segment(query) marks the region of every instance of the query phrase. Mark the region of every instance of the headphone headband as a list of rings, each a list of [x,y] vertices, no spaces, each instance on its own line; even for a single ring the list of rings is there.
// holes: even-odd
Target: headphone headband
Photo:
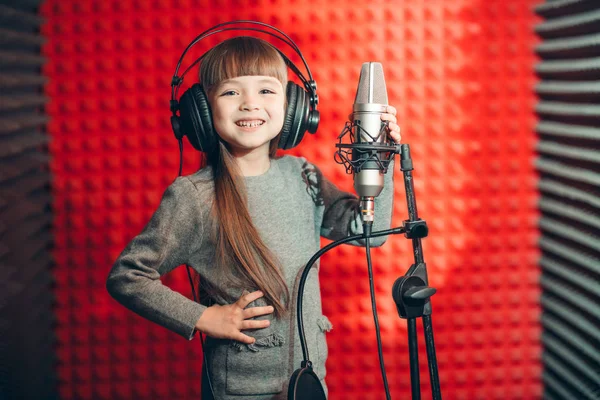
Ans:
[[[183,52],[178,62],[171,82],[172,90],[171,100],[174,101],[176,97],[176,92],[183,81],[184,76],[197,64],[200,62],[206,53],[197,58],[180,76],[177,75],[181,66],[183,60],[188,51],[196,44],[200,41],[215,34],[227,31],[251,31],[260,32],[281,40],[293,49],[299,56],[307,72],[309,80],[307,79],[293,62],[280,50],[275,48],[282,57],[287,65],[298,77],[303,84],[305,88],[311,95],[311,100],[312,106],[318,105],[318,97],[316,93],[316,84],[306,61],[298,47],[292,39],[282,31],[268,24],[262,22],[246,20],[237,20],[222,23],[214,26],[199,34],[186,48]],[[238,24],[248,24],[257,25],[271,29],[279,34],[259,28],[247,27],[228,27],[221,29],[218,28]]]

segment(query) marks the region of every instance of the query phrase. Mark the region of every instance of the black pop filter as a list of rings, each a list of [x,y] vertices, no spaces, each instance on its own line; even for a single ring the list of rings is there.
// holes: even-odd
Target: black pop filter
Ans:
[[[319,379],[312,369],[311,365],[306,367],[300,368],[295,371],[290,379],[290,382],[288,390],[288,400],[326,400],[326,396]]]

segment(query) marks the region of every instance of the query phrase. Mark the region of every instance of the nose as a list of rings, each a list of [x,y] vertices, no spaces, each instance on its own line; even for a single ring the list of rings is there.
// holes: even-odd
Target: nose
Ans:
[[[242,101],[240,105],[240,109],[244,111],[252,111],[260,109],[260,105],[257,98],[258,97],[253,94],[249,93],[247,93],[243,95]]]

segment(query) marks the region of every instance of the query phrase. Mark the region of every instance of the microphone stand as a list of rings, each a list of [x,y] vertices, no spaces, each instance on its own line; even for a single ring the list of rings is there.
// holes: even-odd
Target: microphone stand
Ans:
[[[418,354],[418,347],[416,319],[421,317],[423,324],[432,394],[433,400],[441,400],[441,395],[431,316],[432,311],[430,298],[437,290],[428,286],[427,272],[422,249],[421,238],[426,237],[428,233],[428,228],[426,222],[418,218],[412,173],[413,167],[410,155],[410,148],[406,143],[400,146],[401,163],[400,168],[403,174],[409,219],[404,221],[405,237],[412,240],[414,258],[414,262],[405,274],[396,280],[393,286],[392,295],[400,317],[407,320],[411,384],[412,400],[421,400]]]
[[[401,161],[400,168],[403,172],[409,218],[403,222],[403,227],[399,227],[377,232],[363,232],[363,234],[351,236],[333,242],[319,250],[308,262],[303,271],[299,284],[297,306],[297,321],[300,340],[304,359],[301,364],[301,368],[295,371],[290,382],[288,394],[288,399],[308,399],[325,398],[322,389],[313,389],[318,382],[318,378],[314,374],[308,352],[302,314],[303,297],[305,284],[312,266],[323,254],[337,246],[355,240],[366,239],[393,234],[404,234],[407,239],[412,239],[415,262],[404,275],[396,280],[393,286],[392,295],[401,318],[407,319],[412,399],[421,400],[418,355],[418,345],[416,327],[416,318],[422,317],[425,336],[432,393],[433,400],[441,400],[441,395],[432,326],[430,297],[436,292],[435,288],[427,286],[427,273],[422,250],[421,239],[429,234],[426,222],[418,218],[412,174],[413,168],[409,145],[404,144],[396,147],[393,153],[401,155]],[[319,396],[311,397],[303,392],[303,387],[310,388]],[[343,145],[348,148],[353,145]]]

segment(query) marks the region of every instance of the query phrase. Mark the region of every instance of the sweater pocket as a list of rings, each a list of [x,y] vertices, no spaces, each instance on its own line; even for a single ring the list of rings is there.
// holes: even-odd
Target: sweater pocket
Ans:
[[[236,395],[263,395],[279,393],[283,390],[285,378],[290,378],[285,376],[285,366],[284,337],[276,331],[267,336],[257,339],[254,344],[248,345],[234,341],[227,347],[226,372],[226,393]]]

